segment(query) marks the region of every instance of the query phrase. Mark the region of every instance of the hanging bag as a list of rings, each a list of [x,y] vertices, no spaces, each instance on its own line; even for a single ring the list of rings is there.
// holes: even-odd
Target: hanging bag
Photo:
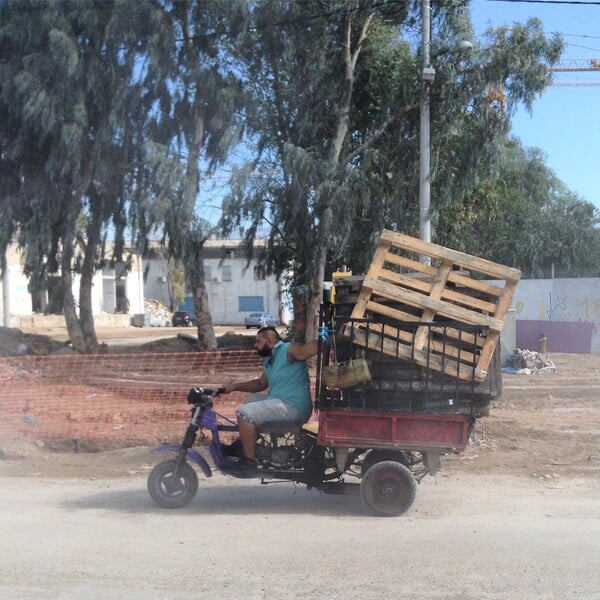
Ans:
[[[337,362],[337,353],[334,334],[332,338],[332,343],[334,352],[335,362],[324,367],[322,371],[322,380],[325,386],[329,388],[345,388],[352,387],[371,380],[371,375],[366,358],[354,358],[347,361]]]

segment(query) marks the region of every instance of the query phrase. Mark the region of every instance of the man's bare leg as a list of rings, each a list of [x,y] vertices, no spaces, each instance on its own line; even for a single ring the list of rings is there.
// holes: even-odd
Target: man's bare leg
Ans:
[[[257,437],[257,428],[255,424],[238,418],[239,436],[242,446],[243,452],[245,457],[251,460],[255,460],[255,449]]]

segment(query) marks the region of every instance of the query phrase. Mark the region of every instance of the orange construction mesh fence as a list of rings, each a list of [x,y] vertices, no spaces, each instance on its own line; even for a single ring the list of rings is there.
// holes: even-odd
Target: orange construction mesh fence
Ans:
[[[90,450],[152,444],[164,441],[176,441],[183,436],[190,414],[186,399],[189,388],[199,386],[215,388],[227,382],[251,379],[261,373],[261,360],[254,351],[217,351],[213,352],[183,353],[35,356],[0,357],[0,439],[22,439],[41,442],[58,447],[64,444],[77,445]],[[236,408],[248,395],[233,393],[216,400],[215,409],[232,419]]]

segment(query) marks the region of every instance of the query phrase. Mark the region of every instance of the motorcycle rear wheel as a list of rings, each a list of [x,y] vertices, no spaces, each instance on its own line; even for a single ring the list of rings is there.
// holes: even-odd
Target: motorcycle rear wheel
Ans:
[[[360,488],[360,494],[363,501],[371,512],[379,516],[398,516],[405,512],[413,503],[416,493],[416,481],[412,473],[405,465],[393,460],[384,460],[374,464],[367,469],[361,481]]]
[[[158,463],[152,470],[149,475],[147,485],[148,491],[152,499],[160,506],[166,508],[181,508],[190,502],[197,492],[198,488],[198,477],[196,472],[192,466],[185,462],[180,467],[176,480],[173,480],[173,474],[176,462],[175,458]]]

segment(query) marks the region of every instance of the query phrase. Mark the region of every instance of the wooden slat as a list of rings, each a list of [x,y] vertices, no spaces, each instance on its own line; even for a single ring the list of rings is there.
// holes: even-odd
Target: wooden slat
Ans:
[[[451,262],[482,274],[493,279],[503,279],[516,282],[520,279],[521,273],[518,269],[508,267],[458,251],[427,242],[388,230],[383,230],[380,240],[387,246],[394,245],[415,253],[437,259]]]
[[[355,304],[351,317],[359,320],[375,314],[387,319],[397,331],[403,332],[402,321],[422,322],[423,326],[416,332],[410,348],[403,348],[404,358],[432,368],[448,370],[441,360],[426,360],[428,336],[432,329],[431,322],[449,321],[488,329],[485,337],[459,331],[459,326],[454,333],[446,331],[445,357],[458,358],[458,348],[471,341],[475,347],[470,350],[479,354],[475,378],[479,380],[486,372],[498,341],[521,273],[516,269],[384,229],[381,235],[379,245]],[[384,339],[384,352],[394,356],[396,343]],[[501,285],[488,283],[476,277],[503,281]],[[416,260],[418,256],[430,257],[430,264]],[[407,333],[401,333],[399,338],[407,341]],[[459,377],[466,375],[463,368]]]
[[[481,337],[463,330],[451,327],[438,327],[432,326],[432,331],[440,335],[445,335],[445,337],[451,339],[455,341],[474,345]]]
[[[355,330],[353,342],[364,347],[381,352],[385,354],[405,360],[411,361],[421,366],[430,368],[457,378],[468,381],[484,381],[487,375],[487,371],[460,363],[451,359],[416,349],[410,346],[403,346],[376,334],[369,335],[367,340],[366,333],[359,330]]]
[[[431,292],[433,285],[433,278],[429,281],[418,279],[413,276],[397,273],[383,269],[378,276],[380,280],[397,284],[403,287],[416,290],[428,294]]]
[[[449,281],[456,284],[456,285],[472,289],[472,290],[497,297],[502,296],[505,290],[501,287],[479,280],[469,278],[457,272],[453,272],[449,277]]]
[[[429,298],[433,301],[440,300],[445,287],[447,283],[447,278],[453,266],[449,263],[445,263],[438,271],[436,278],[435,284],[432,286]],[[421,349],[426,343],[429,333],[428,327],[421,327],[417,332],[415,336],[415,347]],[[435,314],[433,307],[426,307],[422,315],[422,321],[427,322],[433,321]]]
[[[412,332],[396,328],[392,326],[373,323],[367,326],[363,324],[358,324],[353,327],[352,331],[361,330],[365,335],[369,336],[372,332],[382,334],[387,339],[395,343],[397,339],[399,343],[412,345],[414,337]],[[428,347],[436,353],[451,357],[464,363],[472,365],[476,363],[476,356],[467,350],[458,348],[453,342],[457,339],[442,335],[446,341],[438,341],[434,339],[428,342]],[[443,330],[431,326],[430,331],[434,332]],[[471,336],[474,340],[476,336]]]
[[[511,281],[507,283],[506,290],[507,293],[500,299],[496,313],[497,317],[504,322],[507,313],[518,282]],[[488,340],[481,352],[480,361],[482,364],[485,360],[489,364],[496,345],[499,341],[500,337],[501,329],[500,330],[491,332]]]
[[[385,316],[402,321],[408,321],[408,322],[417,320],[417,317],[414,315],[394,308],[387,305],[380,304],[372,300],[367,302],[367,310],[371,312]]]
[[[442,294],[442,299],[450,301],[485,313],[495,313],[497,305],[494,303],[479,299],[450,289],[451,290],[445,289]]]
[[[385,261],[398,266],[404,267],[413,272],[417,272],[435,276],[437,268],[418,261],[410,259],[404,256],[395,254],[389,250],[385,256]]]
[[[402,274],[382,269],[378,276],[380,280],[398,284],[403,287],[419,291],[422,293],[433,295],[433,289],[434,283],[433,278],[429,281],[415,278],[413,274]],[[444,281],[444,285],[441,295],[441,299],[450,300],[456,303],[471,307],[483,312],[494,312],[496,308],[496,304],[470,296],[461,291],[454,289],[447,289],[445,286],[448,281]],[[449,280],[451,273],[448,273],[447,280]]]
[[[501,331],[504,322],[493,317],[480,314],[444,301],[432,299],[427,296],[406,290],[400,290],[391,284],[367,277],[363,285],[370,290],[390,299],[394,299],[400,296],[403,302],[408,305],[414,307],[418,307],[431,310],[433,313],[471,325],[482,325],[488,327],[493,330]],[[356,307],[352,314],[352,318],[362,318],[363,315],[357,315]]]
[[[385,326],[376,323],[372,323],[367,327],[356,323],[352,328],[352,336],[357,331],[361,330],[361,335],[370,336],[372,332],[378,334],[380,334],[384,333],[383,338],[384,339],[390,338],[395,344],[396,340],[404,345],[412,345],[414,336],[412,332],[399,329],[389,326]],[[378,339],[383,339],[378,335]]]

